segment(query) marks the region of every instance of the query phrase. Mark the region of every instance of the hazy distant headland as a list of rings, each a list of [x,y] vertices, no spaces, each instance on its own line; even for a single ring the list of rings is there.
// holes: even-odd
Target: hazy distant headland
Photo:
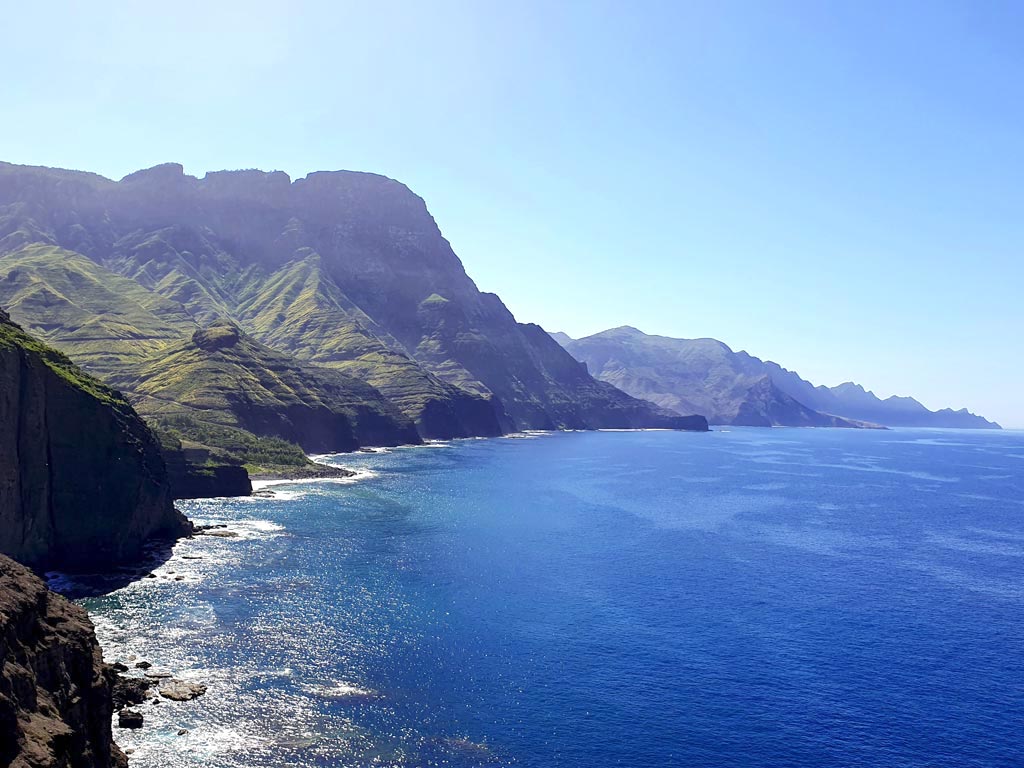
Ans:
[[[594,375],[633,395],[674,410],[699,412],[707,416],[710,423],[755,426],[912,427],[970,428],[999,429],[999,425],[964,409],[931,411],[911,397],[890,397],[883,400],[851,381],[835,387],[816,386],[774,362],[766,362],[745,352],[735,352],[716,339],[677,339],[646,334],[626,325],[577,340],[556,331],[551,336],[588,367]]]

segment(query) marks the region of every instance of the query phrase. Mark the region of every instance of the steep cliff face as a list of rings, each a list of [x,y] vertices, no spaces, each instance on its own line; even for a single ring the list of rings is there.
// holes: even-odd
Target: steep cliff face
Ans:
[[[179,535],[191,528],[173,507],[159,446],[148,428],[120,395],[78,369],[67,358],[33,339],[0,312],[0,448],[0,551],[36,568],[55,566],[66,570],[100,568],[139,557],[146,538]]]
[[[971,428],[999,429],[999,425],[964,409],[931,411],[911,397],[892,397],[882,400],[860,386],[849,382],[835,387],[816,386],[772,361],[764,361],[745,352],[735,352],[716,339],[679,339],[650,335],[628,326],[607,330],[576,341],[562,332],[550,335],[578,359],[586,363],[594,375],[634,395],[679,411],[691,410],[706,414],[712,423],[757,426],[916,427]]]
[[[423,437],[483,436],[521,428],[660,427],[689,424],[645,402],[599,384],[546,335],[518,322],[496,295],[479,292],[422,201],[401,183],[371,173],[319,172],[292,182],[284,174],[253,171],[212,173],[201,179],[185,175],[180,165],[170,164],[134,173],[117,183],[88,174],[0,164],[0,301],[14,304],[13,316],[73,355],[80,349],[93,355],[89,364],[117,366],[116,356],[100,356],[109,343],[126,357],[139,345],[122,343],[132,333],[117,321],[137,316],[140,340],[148,344],[167,334],[151,322],[147,310],[156,300],[135,297],[131,307],[95,301],[89,339],[74,338],[50,319],[58,306],[70,318],[84,305],[55,268],[33,262],[45,249],[64,248],[124,277],[162,301],[173,302],[178,310],[160,312],[176,319],[182,311],[201,326],[215,317],[229,317],[259,341],[298,358],[330,366],[372,385],[414,422]],[[95,283],[81,283],[96,297]]]
[[[0,690],[0,765],[16,768],[108,768],[127,765],[127,761],[112,740],[111,723],[113,707],[110,676],[85,610],[46,589],[42,581],[27,569],[0,554]]]
[[[815,386],[798,375],[772,362],[765,362],[763,365],[779,388],[792,396],[810,404],[816,408],[848,418],[869,421],[894,427],[921,427],[977,429],[1001,429],[999,424],[962,408],[957,410],[946,408],[932,411],[912,397],[891,396],[883,400],[860,385],[848,382],[833,387]]]
[[[675,339],[645,334],[635,328],[623,327],[602,332],[580,340],[574,340],[562,335],[562,343],[569,352],[588,365],[594,375],[633,395],[681,412],[705,413],[710,423],[749,426],[807,426],[858,427],[864,425],[816,411],[806,406],[776,386],[759,361],[742,353],[736,353],[724,344],[713,339]]]

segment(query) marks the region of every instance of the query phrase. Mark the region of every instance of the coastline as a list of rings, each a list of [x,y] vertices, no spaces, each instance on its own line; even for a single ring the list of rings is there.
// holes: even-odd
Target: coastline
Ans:
[[[642,469],[651,461],[661,462],[662,469],[677,466],[658,446],[673,446],[697,457],[705,444],[658,433],[607,439],[576,433],[575,438],[517,446],[511,440],[558,435],[552,432],[492,440],[489,447],[462,440],[447,443],[455,454],[472,454],[464,468],[477,471],[481,460],[489,462],[500,492],[482,491],[478,481],[461,486],[427,480],[421,471],[413,471],[403,480],[402,466],[408,461],[418,470],[451,472],[449,459],[422,451],[377,450],[359,458],[347,453],[310,456],[320,463],[352,460],[352,477],[263,480],[268,486],[284,485],[276,495],[248,502],[225,499],[213,503],[191,502],[186,510],[200,522],[223,526],[235,535],[200,537],[184,541],[169,561],[154,569],[155,575],[113,599],[99,598],[94,624],[108,660],[134,666],[132,654],[172,673],[184,682],[208,686],[209,691],[192,702],[162,701],[157,707],[148,700],[139,708],[147,722],[138,730],[115,729],[115,738],[143,768],[165,765],[236,766],[249,750],[260,753],[261,765],[288,764],[305,750],[360,749],[364,742],[356,739],[339,744],[337,734],[350,719],[366,730],[374,750],[391,747],[395,732],[382,728],[376,714],[393,705],[408,704],[401,663],[381,663],[377,641],[398,649],[409,647],[386,634],[404,626],[410,638],[421,638],[424,628],[433,630],[429,611],[408,611],[409,604],[390,593],[407,576],[413,589],[404,596],[421,594],[417,568],[431,583],[427,606],[438,596],[459,607],[462,618],[491,608],[483,596],[491,592],[480,587],[478,601],[464,603],[463,582],[433,581],[439,553],[447,555],[449,547],[418,549],[440,535],[469,536],[475,547],[463,549],[481,568],[489,568],[491,534],[478,535],[477,519],[491,519],[491,533],[524,535],[518,522],[512,523],[502,509],[488,514],[486,507],[508,505],[528,511],[537,502],[548,506],[535,518],[543,528],[548,517],[561,509],[562,499],[528,493],[516,502],[516,476],[540,477],[539,490],[552,460],[579,443],[602,448],[596,454],[589,448],[577,454],[588,461],[570,461],[564,466],[602,487],[604,448],[627,447],[616,455]],[[741,463],[735,471],[745,498],[774,515],[787,515],[785,505],[772,505],[773,495],[792,494],[809,502],[806,508],[827,531],[837,524],[832,490],[812,491],[816,484],[776,479],[779,467],[773,451],[784,450],[796,457],[814,454],[825,435],[847,447],[864,444],[844,430],[793,431],[807,436],[799,446],[775,429],[740,428],[722,430],[724,438],[733,431],[734,458]],[[690,530],[703,541],[704,526],[722,524],[714,509],[695,521],[692,504],[681,504],[677,519],[639,508],[631,499],[616,498],[613,503],[624,513],[601,519],[614,520],[627,532],[639,525],[683,531]],[[415,743],[439,750],[452,748],[450,765],[470,768],[483,759],[450,740],[463,736],[491,746],[494,764],[505,764],[501,758],[520,745],[501,731],[454,733],[438,729]],[[875,453],[872,449],[844,458],[840,476],[851,489],[862,489],[861,473],[880,471],[862,459]],[[704,492],[723,484],[703,485],[703,474],[666,485],[688,498],[704,498],[709,494],[731,499],[727,492]],[[286,733],[270,736],[263,730],[261,708],[272,695]],[[221,655],[217,644],[233,633],[247,640],[246,653]],[[608,555],[615,552],[620,536],[584,526]],[[785,545],[825,557],[819,541],[786,539]],[[772,528],[751,530],[754,539],[773,546],[781,544]],[[334,488],[334,484],[353,483],[376,474],[381,478],[365,490]],[[532,465],[539,471],[525,474],[521,463],[538,451],[547,458]],[[506,590],[508,568],[487,571]],[[531,591],[515,586],[524,617]],[[312,629],[304,625],[307,607],[323,620]],[[888,445],[885,433],[867,433],[875,446]],[[906,475],[925,490],[937,481]],[[463,511],[464,517],[452,516],[447,497],[461,498],[452,509]],[[535,753],[527,752],[525,765],[545,764]],[[520,541],[536,547],[537,538],[528,531]],[[585,498],[578,512],[589,519],[591,507]],[[324,578],[336,568],[352,579]],[[644,447],[652,453],[640,457],[628,446]],[[751,483],[751,476],[766,472],[765,483]],[[917,461],[913,453],[899,451],[889,454]],[[562,536],[546,539],[555,553]],[[426,645],[423,652],[444,651],[445,646]],[[591,618],[604,621],[606,614],[597,607]],[[485,494],[468,501],[463,490]],[[426,489],[431,499],[418,499],[417,489]],[[561,590],[540,591],[552,600]],[[903,434],[901,441],[910,445],[916,436]],[[569,512],[566,522],[583,519]],[[455,631],[467,625],[454,624],[445,631]],[[279,504],[305,498],[299,505]],[[774,447],[764,448],[763,440],[773,441]],[[789,482],[789,489],[778,487],[778,482]],[[660,653],[661,644],[647,650]],[[431,663],[448,657],[428,657]],[[631,574],[619,569],[628,582]],[[812,466],[805,477],[815,477]]]

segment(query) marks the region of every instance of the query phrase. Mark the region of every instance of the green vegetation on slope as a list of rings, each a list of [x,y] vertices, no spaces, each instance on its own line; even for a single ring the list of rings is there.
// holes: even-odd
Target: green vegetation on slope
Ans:
[[[121,394],[85,372],[71,361],[66,355],[41,342],[10,321],[9,315],[0,309],[0,349],[21,349],[37,357],[54,373],[70,386],[87,393],[98,401],[113,408],[130,411],[130,406],[127,401]]]
[[[275,437],[300,445],[309,452],[353,450],[363,444],[393,445],[420,441],[412,423],[369,385],[338,372],[300,363],[255,341],[229,321],[219,321],[186,340],[163,350],[116,379],[119,386],[131,393],[139,411],[153,420],[185,415],[191,422],[243,430],[267,437]]]
[[[199,421],[185,414],[152,417],[148,419],[166,451],[188,451],[193,458],[203,459],[194,463],[199,467],[205,466],[212,467],[222,464],[245,466],[251,474],[271,472],[279,468],[291,469],[309,467],[311,463],[302,449],[296,444],[275,437],[259,437],[244,430]]]
[[[487,391],[476,381],[474,389],[466,391],[438,378],[400,349],[401,345],[344,295],[334,282],[324,274],[320,256],[307,249],[244,296],[237,313],[240,323],[257,338],[274,348],[288,350],[298,358],[326,366],[366,382],[379,391],[408,417],[416,422],[424,436],[443,438],[498,433],[500,428],[493,414]]]
[[[195,322],[179,304],[167,300],[130,280],[113,273],[81,255],[55,246],[29,245],[0,258],[0,304],[31,333],[74,356],[76,362],[95,374],[106,377],[188,335],[195,329]]]

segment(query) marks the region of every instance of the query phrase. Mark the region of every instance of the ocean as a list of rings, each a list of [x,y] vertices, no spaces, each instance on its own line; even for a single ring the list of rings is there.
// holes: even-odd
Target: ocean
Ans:
[[[198,500],[178,505],[198,523],[222,523],[237,537],[182,540],[151,577],[83,601],[93,618],[108,661],[145,662],[209,687],[195,702],[144,704],[145,728],[114,733],[136,768],[258,766],[624,766],[964,768],[1024,765],[1024,433],[725,428],[708,434],[651,431],[535,434],[323,458],[359,470],[356,480],[273,485],[274,498]],[[96,583],[64,579],[57,585],[78,592]]]

